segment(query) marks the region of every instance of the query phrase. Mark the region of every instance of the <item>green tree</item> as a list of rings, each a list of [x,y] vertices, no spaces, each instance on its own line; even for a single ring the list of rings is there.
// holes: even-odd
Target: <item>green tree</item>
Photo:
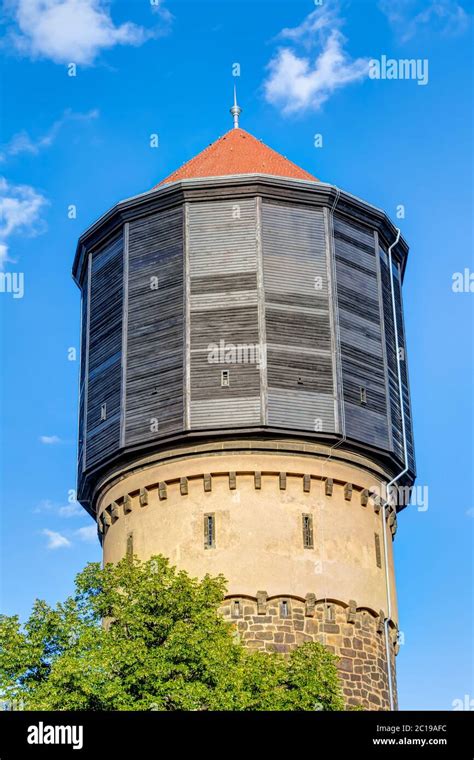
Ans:
[[[225,593],[225,581],[222,576],[197,580],[171,566],[165,558],[158,556],[144,562],[124,559],[117,564],[90,564],[77,576],[75,594],[53,608],[37,600],[24,627],[17,617],[0,616],[0,695],[21,703],[27,710],[340,710],[343,706],[334,657],[319,643],[305,643],[286,657],[275,653],[253,652],[245,648],[236,635],[235,627],[220,616],[218,610]]]

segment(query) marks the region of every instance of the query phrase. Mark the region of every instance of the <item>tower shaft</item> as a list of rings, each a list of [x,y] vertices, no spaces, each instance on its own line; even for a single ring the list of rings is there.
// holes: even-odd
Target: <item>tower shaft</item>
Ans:
[[[305,641],[320,641],[336,654],[347,706],[358,704],[373,709],[389,709],[389,700],[384,622],[387,606],[383,530],[388,530],[387,560],[390,576],[392,617],[390,621],[388,648],[393,679],[397,631],[397,621],[391,538],[396,524],[394,517],[384,528],[384,510],[380,507],[387,475],[365,457],[294,439],[286,442],[254,439],[226,440],[225,449],[210,442],[195,446],[170,449],[157,456],[135,462],[128,469],[109,475],[97,488],[99,526],[103,534],[104,562],[118,562],[128,551],[145,560],[159,553],[169,558],[171,563],[195,576],[224,574],[228,582],[227,595],[221,612],[235,624],[243,643],[255,650],[285,652]]]

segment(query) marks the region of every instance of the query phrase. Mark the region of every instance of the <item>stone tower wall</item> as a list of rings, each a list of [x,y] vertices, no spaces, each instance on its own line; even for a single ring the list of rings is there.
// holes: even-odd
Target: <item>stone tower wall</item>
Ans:
[[[234,597],[226,599],[221,611],[226,619],[235,624],[240,639],[251,649],[272,652],[288,653],[291,649],[305,642],[316,641],[321,643],[338,658],[337,666],[342,685],[344,701],[348,708],[359,706],[371,710],[390,709],[385,638],[384,634],[383,617],[375,615],[373,611],[356,607],[356,602],[352,601],[347,605],[329,600],[315,600],[314,595],[309,594],[305,601],[287,596],[269,598],[262,592],[256,599]],[[397,630],[393,624],[390,626],[389,645],[392,679],[396,705],[396,687],[395,656],[398,651]],[[282,618],[282,603],[287,604],[288,617]]]
[[[361,455],[297,441],[282,443],[255,440],[203,445],[172,450],[134,464],[127,470],[108,474],[96,492],[99,532],[102,538],[105,562],[116,562],[129,552],[144,560],[155,554],[163,554],[174,564],[195,576],[224,574],[228,582],[228,595],[221,609],[224,616],[234,623],[243,642],[251,648],[285,653],[304,641],[320,641],[337,656],[346,706],[359,705],[371,710],[389,708],[384,623],[387,608],[382,497],[384,483],[389,478],[382,469]],[[397,647],[397,613],[391,542],[396,530],[396,515],[392,509],[388,516],[387,537],[392,612],[389,624],[389,649],[395,685],[394,657]],[[214,534],[210,546],[205,522],[212,515]],[[310,517],[311,535],[304,532],[303,517]]]
[[[173,450],[140,461],[103,479],[96,490],[95,500],[105,562],[116,562],[129,552],[144,560],[155,554],[164,554],[172,563],[198,577],[222,573],[228,581],[228,595],[221,611],[234,622],[244,643],[253,648],[283,652],[307,640],[321,641],[338,656],[346,704],[379,709],[389,708],[384,624],[387,611],[382,498],[388,474],[364,456],[296,440],[283,442],[250,440],[211,443]],[[392,510],[387,519],[387,554],[391,593],[391,607],[389,648],[393,671],[396,645],[397,613],[391,542],[396,529],[396,515]]]

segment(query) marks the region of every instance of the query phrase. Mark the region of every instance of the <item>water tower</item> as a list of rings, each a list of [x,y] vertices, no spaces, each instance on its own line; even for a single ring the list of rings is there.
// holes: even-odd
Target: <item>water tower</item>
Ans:
[[[409,248],[384,211],[309,174],[239,127],[239,106],[233,105],[234,128],[151,190],[118,203],[81,235],[72,271],[82,294],[82,323],[78,467],[78,499],[96,520],[106,563],[134,553],[143,559],[159,553],[195,576],[223,573],[228,580],[228,594],[222,609],[250,648],[283,652],[307,640],[320,640],[338,656],[346,703],[379,710],[396,706],[395,659],[398,631],[392,544],[404,498],[387,500],[387,485],[394,481],[407,493],[415,475],[401,286]]]

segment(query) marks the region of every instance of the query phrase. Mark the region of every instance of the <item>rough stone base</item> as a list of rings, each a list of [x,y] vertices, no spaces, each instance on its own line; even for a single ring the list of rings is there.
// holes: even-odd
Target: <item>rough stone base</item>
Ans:
[[[221,609],[225,618],[234,623],[243,643],[252,649],[274,652],[287,653],[294,647],[308,641],[320,641],[338,658],[338,666],[346,708],[358,706],[370,710],[390,710],[386,659],[385,638],[380,616],[370,610],[360,609],[331,601],[306,602],[289,597],[275,597],[267,599],[262,591],[262,596],[255,599],[234,597],[226,599]],[[397,650],[396,631],[393,626],[390,630],[390,649],[392,680],[396,707],[395,655]]]

